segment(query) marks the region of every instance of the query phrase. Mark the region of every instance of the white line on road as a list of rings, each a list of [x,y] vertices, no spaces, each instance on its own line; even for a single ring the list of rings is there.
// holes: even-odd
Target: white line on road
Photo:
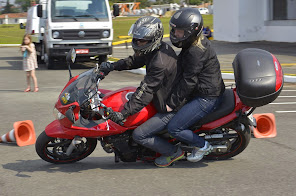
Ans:
[[[288,91],[292,92],[290,91],[296,91],[296,90],[281,90],[283,91],[290,92]]]
[[[296,111],[275,111],[278,113],[296,113]]]
[[[284,102],[280,103],[269,103],[274,105],[281,104],[288,104],[286,105],[292,104],[296,104],[296,102]]]
[[[115,46],[117,47],[113,47],[113,49],[123,49],[127,47],[125,46]],[[127,46],[128,48],[132,48],[132,46]]]
[[[279,98],[291,98],[296,97],[296,96],[279,96]]]

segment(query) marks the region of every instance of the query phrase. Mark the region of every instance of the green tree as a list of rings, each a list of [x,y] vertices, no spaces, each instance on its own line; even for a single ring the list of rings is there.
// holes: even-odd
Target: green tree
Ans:
[[[21,8],[23,12],[28,12],[26,11],[30,8],[28,7],[31,7],[31,1],[29,0],[15,0],[15,3],[21,6]]]
[[[202,0],[189,0],[189,4],[192,5],[200,5],[202,2]]]
[[[4,9],[1,14],[12,13],[16,13],[19,11],[17,9],[13,8],[13,5],[9,3],[9,0],[7,0],[7,3],[4,7]]]

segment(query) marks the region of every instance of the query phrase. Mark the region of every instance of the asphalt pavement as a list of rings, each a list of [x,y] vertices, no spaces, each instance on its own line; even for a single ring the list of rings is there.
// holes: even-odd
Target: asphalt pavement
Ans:
[[[240,154],[228,160],[222,161],[207,161],[203,160],[197,163],[182,161],[177,162],[174,166],[167,168],[158,168],[152,164],[139,162],[131,163],[114,163],[114,154],[108,154],[98,145],[95,151],[88,157],[74,164],[58,165],[45,162],[36,154],[34,145],[19,147],[14,144],[0,144],[0,196],[57,195],[94,195],[115,196],[146,195],[150,196],[193,195],[207,195],[211,196],[228,195],[257,195],[264,196],[277,195],[294,196],[296,192],[295,182],[296,176],[296,141],[295,123],[296,115],[296,84],[290,83],[285,83],[284,88],[279,97],[271,104],[256,109],[254,113],[271,113],[275,114],[278,134],[275,138],[261,139],[252,138],[248,147]],[[0,136],[10,131],[15,121],[32,120],[34,125],[37,137],[54,118],[52,111],[59,94],[69,79],[67,67],[59,67],[55,70],[47,70],[44,65],[40,65],[36,72],[40,89],[38,93],[24,93],[23,91],[26,87],[25,74],[22,68],[22,59],[18,48],[12,47],[0,48],[0,117],[1,123]],[[138,86],[144,75],[113,71],[101,83],[101,88],[115,90],[127,86]],[[89,69],[90,64],[77,65],[73,67],[73,76]],[[126,54],[127,50],[115,49],[114,54]],[[218,55],[234,55],[225,49],[225,54],[217,49]],[[278,57],[287,56],[292,59],[293,54],[278,53]],[[226,80],[226,85],[234,84],[232,80]],[[294,63],[288,60],[284,63]]]

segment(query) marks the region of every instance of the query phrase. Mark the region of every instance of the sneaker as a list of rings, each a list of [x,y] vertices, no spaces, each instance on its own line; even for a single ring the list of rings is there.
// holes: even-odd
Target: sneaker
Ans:
[[[206,155],[210,154],[213,149],[213,148],[210,144],[209,142],[205,141],[205,146],[203,148],[199,148],[195,147],[192,152],[187,158],[188,161],[193,162],[197,162],[201,160]]]
[[[161,167],[166,167],[170,165],[174,162],[178,160],[179,160],[184,157],[184,152],[180,147],[176,150],[178,151],[173,154],[174,155],[168,156],[162,156],[155,159],[155,161],[154,161],[156,166]]]

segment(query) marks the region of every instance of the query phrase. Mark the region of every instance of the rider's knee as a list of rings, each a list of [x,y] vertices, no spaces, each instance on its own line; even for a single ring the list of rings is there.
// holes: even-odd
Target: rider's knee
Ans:
[[[173,137],[174,137],[174,138],[178,136],[178,134],[180,131],[181,130],[177,128],[173,126],[172,126],[169,124],[167,128],[168,129],[168,133]]]
[[[133,140],[137,142],[138,144],[142,139],[143,141],[142,133],[142,131],[139,126],[138,128],[134,130],[132,136]]]

